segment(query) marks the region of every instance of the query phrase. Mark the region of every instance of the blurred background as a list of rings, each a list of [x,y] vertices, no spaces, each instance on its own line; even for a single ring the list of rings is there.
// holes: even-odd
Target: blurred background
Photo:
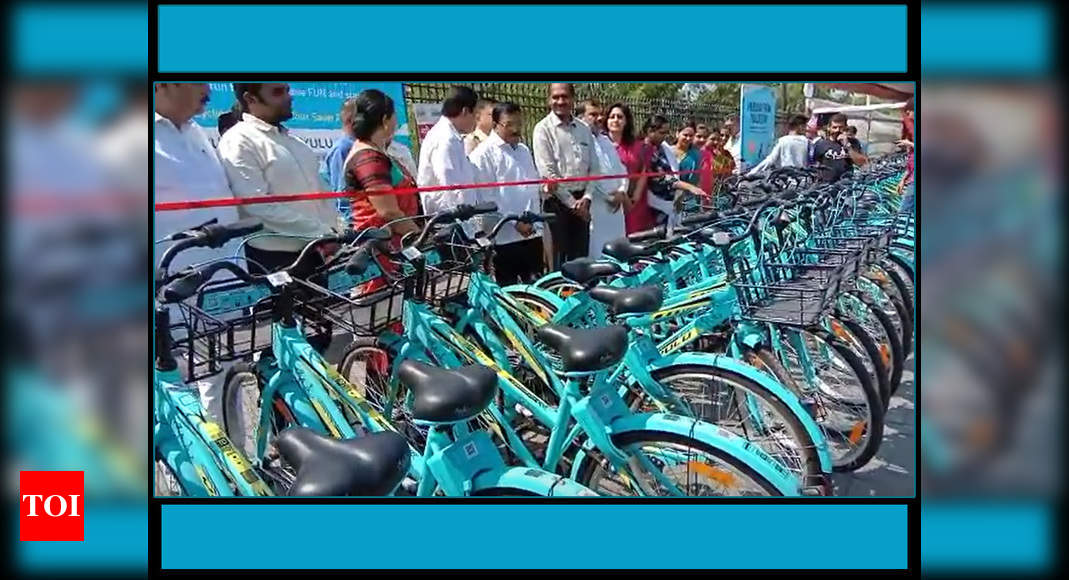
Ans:
[[[4,368],[5,455],[4,476],[11,535],[8,563],[17,574],[144,575],[147,563],[148,333],[149,291],[148,97],[148,14],[145,5],[88,3],[81,5],[20,4],[9,7],[12,81],[7,85],[5,299],[8,356]],[[921,419],[922,563],[928,572],[1051,571],[1058,562],[1056,510],[1063,482],[1061,456],[1063,376],[1061,349],[1062,216],[1063,100],[1061,82],[1055,76],[1058,7],[1042,3],[925,5],[923,9],[921,97],[917,99],[919,158],[922,283],[918,358]],[[19,470],[85,470],[86,543],[17,543],[16,495]]]
[[[71,574],[110,577],[145,574],[147,563],[147,498],[149,313],[151,298],[148,274],[148,97],[147,82],[148,8],[144,4],[102,3],[69,4],[21,3],[8,7],[11,82],[6,84],[5,308],[4,423],[4,506],[11,533],[5,561],[17,575]],[[84,470],[85,542],[18,542],[17,495],[19,470]]]
[[[989,3],[922,4],[922,98],[918,103],[919,128],[918,189],[922,279],[918,311],[921,443],[921,570],[942,574],[1010,572],[1053,573],[1060,565],[1058,510],[1064,481],[1061,444],[1064,425],[1062,340],[1063,224],[1064,101],[1057,69],[1060,6],[1029,2],[1011,4]]]

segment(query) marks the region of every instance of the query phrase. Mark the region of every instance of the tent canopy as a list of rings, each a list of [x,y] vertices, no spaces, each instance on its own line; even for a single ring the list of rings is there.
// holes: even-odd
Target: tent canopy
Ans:
[[[915,83],[822,83],[825,86],[862,94],[868,94],[876,97],[881,98],[899,101],[906,101],[914,95],[915,87]]]
[[[906,102],[891,103],[866,105],[833,105],[814,108],[812,114],[836,113],[840,112],[846,114],[882,110],[888,110],[901,109],[906,106]]]

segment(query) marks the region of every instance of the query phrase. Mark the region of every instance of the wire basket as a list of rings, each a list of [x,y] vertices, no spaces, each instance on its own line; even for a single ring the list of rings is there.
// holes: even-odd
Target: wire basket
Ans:
[[[178,319],[173,322],[170,328],[173,346],[185,366],[188,380],[198,380],[221,372],[223,362],[244,359],[271,347],[273,322],[279,298],[266,288],[237,280],[224,280],[208,283],[198,294],[194,302],[177,303]],[[331,324],[297,299],[294,304],[294,315],[310,342],[317,343],[329,340],[333,331]]]
[[[811,263],[764,263],[741,276],[733,276],[732,284],[735,288],[742,317],[749,320],[804,327],[810,327],[818,323],[822,316],[833,308],[838,296],[857,276],[859,258],[844,254],[833,254],[820,261]]]
[[[432,251],[422,255],[425,264],[422,276],[418,276],[414,267],[409,263],[396,264],[380,261],[379,265],[388,269],[392,275],[383,277],[377,270],[374,278],[345,279],[340,266],[328,272],[326,285],[304,280],[296,280],[298,300],[306,314],[333,325],[336,332],[347,332],[355,336],[376,336],[385,331],[393,329],[401,321],[404,301],[408,299],[418,300],[440,308],[447,302],[466,299],[472,265],[480,256],[446,247],[444,252]]]

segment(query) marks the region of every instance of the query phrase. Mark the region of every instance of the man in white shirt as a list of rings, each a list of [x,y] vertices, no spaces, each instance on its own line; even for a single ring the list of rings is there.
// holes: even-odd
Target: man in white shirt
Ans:
[[[328,190],[319,173],[319,162],[314,150],[292,134],[281,124],[292,117],[292,100],[287,83],[234,83],[235,95],[242,107],[242,120],[227,131],[219,141],[219,154],[234,196],[241,197],[320,192]],[[253,235],[246,245],[246,257],[271,272],[291,264],[309,241],[341,228],[341,218],[331,199],[238,206],[238,215],[257,219],[263,223],[265,232],[278,235]],[[250,272],[259,270],[250,263]]]
[[[525,181],[539,179],[531,151],[520,141],[523,124],[522,112],[517,104],[507,103],[496,103],[492,111],[493,129],[489,137],[477,146],[470,157],[483,180],[497,182]],[[495,278],[502,285],[533,282],[543,269],[542,224],[529,224],[514,222],[503,226],[495,239],[496,248],[494,260]],[[484,194],[486,200],[497,203],[499,216],[539,211],[540,200],[539,185],[490,187]]]
[[[154,131],[154,186],[155,202],[164,202],[224,198],[232,196],[225,172],[216,151],[199,125],[192,120],[194,116],[201,113],[209,99],[209,86],[205,83],[157,83],[154,87],[155,114]],[[154,240],[203,224],[215,217],[221,225],[238,221],[237,211],[232,207],[219,207],[154,213]],[[186,266],[233,253],[225,249],[197,248],[184,251],[172,262],[171,271],[177,271]],[[168,244],[156,244],[154,252],[154,266],[158,261]]]
[[[742,166],[741,149],[741,137],[739,130],[738,121],[736,117],[728,117],[725,120],[721,131],[725,138],[725,142],[723,148],[731,154],[735,161],[736,172],[740,171]]]
[[[555,179],[590,176],[600,174],[593,135],[588,127],[573,116],[574,88],[571,83],[554,83],[549,86],[549,101],[551,112],[536,125],[533,132],[533,147],[536,165],[542,178]],[[589,248],[589,220],[594,188],[588,181],[546,185],[545,190],[550,197],[544,201],[545,210],[557,215],[550,228],[554,253],[554,268],[559,267],[560,263],[587,255]]]
[[[494,126],[492,119],[492,112],[496,102],[486,99],[479,99],[475,108],[476,122],[475,129],[470,133],[464,136],[465,151],[468,155],[483,141],[488,138]]]
[[[461,135],[471,132],[475,126],[476,117],[474,111],[478,98],[475,92],[468,87],[454,86],[450,95],[443,103],[441,117],[420,143],[417,183],[420,187],[457,185],[477,183],[476,170],[467,157]],[[425,214],[431,214],[456,207],[461,204],[475,205],[480,199],[480,191],[471,188],[420,193]],[[470,235],[479,228],[470,220],[463,225]]]
[[[788,127],[789,133],[777,140],[773,148],[767,156],[746,174],[751,175],[771,170],[776,168],[791,167],[805,167],[808,163],[810,140],[805,136],[807,117],[800,115],[795,115],[789,120]]]
[[[191,118],[201,113],[209,99],[209,86],[205,83],[157,83],[154,87],[155,114],[154,133],[154,190],[155,202],[222,198],[231,197],[231,190],[216,151],[201,128]],[[155,213],[154,238],[158,239],[200,225],[214,217],[221,225],[239,220],[234,207],[218,207]],[[201,403],[211,419],[217,422],[222,420],[222,380],[224,373],[197,383]],[[170,271],[175,272],[187,266],[232,255],[234,247],[226,248],[192,248],[181,253],[171,262]],[[157,244],[154,253],[154,264],[158,264],[160,257],[169,244]]]
[[[590,223],[589,258],[600,259],[605,243],[626,236],[623,206],[627,193],[629,182],[627,178],[615,178],[590,183],[596,188],[595,195],[590,207]],[[598,101],[591,99],[581,103],[582,121],[589,126],[595,139],[595,148],[598,159],[598,164],[602,175],[622,175],[627,173],[613,143],[606,134],[604,110]]]

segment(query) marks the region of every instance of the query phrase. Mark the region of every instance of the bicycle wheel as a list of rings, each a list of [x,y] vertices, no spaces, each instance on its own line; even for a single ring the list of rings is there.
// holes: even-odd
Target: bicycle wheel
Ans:
[[[905,354],[901,340],[901,332],[896,326],[897,313],[893,316],[888,314],[886,308],[895,313],[895,309],[885,297],[882,307],[880,301],[874,299],[867,293],[855,290],[854,295],[859,298],[864,305],[870,317],[874,316],[879,325],[883,330],[882,336],[887,340],[885,344],[889,347],[891,366],[890,384],[892,393],[898,389],[904,369]],[[876,294],[882,294],[881,290],[875,289]],[[876,329],[876,324],[871,326]]]
[[[836,314],[839,318],[852,321],[859,326],[861,334],[866,334],[874,341],[878,348],[880,357],[885,368],[888,372],[888,383],[893,393],[896,385],[896,380],[900,379],[902,370],[901,349],[899,338],[890,321],[882,311],[864,293],[856,291],[849,291],[840,295],[840,299],[836,306]]]
[[[906,340],[912,338],[912,327],[907,319],[900,299],[881,284],[873,280],[866,275],[857,280],[859,288],[863,288],[863,292],[872,302],[872,306],[883,313],[890,324],[899,349],[899,355],[903,362],[909,352]],[[889,286],[894,287],[888,281]]]
[[[161,497],[175,497],[188,495],[176,473],[166,461],[160,457],[157,457],[155,463],[154,490],[156,496]]]
[[[637,459],[640,455],[680,492],[687,496],[713,497],[782,496],[783,492],[771,481],[745,462],[724,451],[697,439],[662,431],[641,430],[623,432],[612,436],[613,443],[636,458],[630,462],[631,476],[623,476],[606,467],[606,463],[596,451],[586,453],[576,468],[575,481],[602,495],[629,496],[666,496],[675,494],[656,480],[654,474],[648,472]]]
[[[261,382],[253,366],[242,362],[228,369],[224,379],[222,394],[223,427],[228,437],[246,457],[256,457],[256,432],[260,423],[261,409]]]
[[[915,301],[914,294],[915,290],[906,268],[889,256],[885,256],[881,261],[881,264],[887,272],[890,278],[899,289],[910,320],[915,326]]]
[[[818,480],[822,473],[816,444],[801,420],[780,397],[760,384],[736,373],[708,365],[687,364],[658,369],[652,373],[653,378],[685,400],[698,418],[723,428],[755,444],[794,473],[802,483]],[[657,411],[651,400],[647,400],[641,411]],[[633,389],[628,392],[636,399],[641,397]]]
[[[824,431],[835,471],[853,471],[865,465],[875,454],[881,441],[883,432],[883,406],[880,394],[857,353],[848,345],[820,327],[812,330],[785,327],[779,353],[781,361],[794,377],[796,382],[803,390],[803,396],[813,400],[814,418]]]
[[[871,265],[873,276],[871,276],[887,294],[891,301],[898,318],[901,334],[904,356],[908,357],[912,350],[912,341],[914,329],[913,314],[906,291],[894,278],[892,271],[888,265],[888,261],[882,259],[879,264]]]
[[[355,337],[353,341],[345,350],[338,368],[339,374],[347,380],[372,408],[384,415],[387,419],[409,443],[414,449],[425,449],[428,428],[416,425],[406,402],[407,391],[403,385],[398,385],[398,391],[392,402],[392,415],[386,416],[385,411],[389,397],[391,361],[389,352],[380,346],[376,337]],[[346,409],[346,414],[354,428],[363,429],[358,417]]]
[[[830,315],[825,317],[824,321],[827,328],[831,333],[851,347],[861,360],[873,381],[877,386],[886,410],[891,394],[891,387],[890,382],[891,370],[885,366],[884,359],[881,355],[879,347],[870,335],[864,332],[860,326],[850,320],[842,319]]]

